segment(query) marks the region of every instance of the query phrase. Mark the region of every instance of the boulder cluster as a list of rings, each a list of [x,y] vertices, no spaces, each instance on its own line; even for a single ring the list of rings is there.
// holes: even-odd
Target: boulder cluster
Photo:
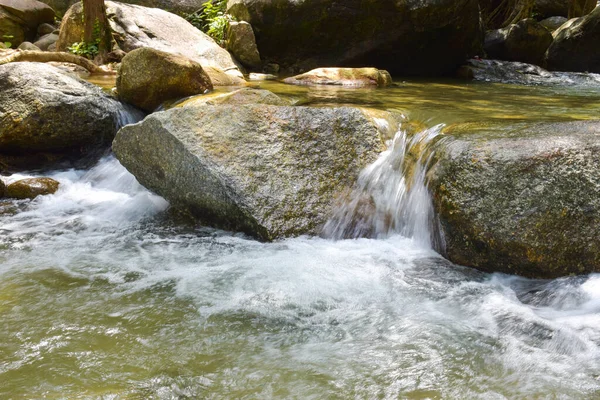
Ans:
[[[564,81],[566,71],[571,82],[592,82],[596,78],[583,72],[600,72],[600,7],[575,9],[560,1],[536,0],[533,17],[502,23],[493,0],[350,1],[232,0],[226,2],[227,23],[218,42],[177,14],[198,12],[196,2],[163,0],[105,1],[105,10],[112,35],[113,51],[97,62],[111,62],[103,71],[116,74],[116,87],[109,92],[83,79],[81,73],[60,63],[27,62],[46,59],[48,52],[63,54],[82,40],[84,32],[84,6],[58,0],[0,0],[0,168],[2,173],[88,165],[110,150],[143,185],[169,200],[173,208],[207,225],[246,233],[264,241],[300,235],[319,235],[340,200],[350,195],[362,170],[375,161],[400,127],[407,128],[406,117],[399,112],[346,105],[321,107],[298,105],[267,90],[252,87],[251,81],[278,80],[289,85],[341,86],[345,89],[377,90],[394,85],[392,76],[458,75],[463,78],[530,85]],[[600,124],[588,121],[531,125],[504,136],[454,134],[451,126],[435,150],[428,176],[441,244],[438,250],[454,262],[482,269],[544,278],[600,271],[600,248],[596,240],[600,233],[600,139]],[[0,179],[0,197],[27,199],[56,192],[60,184],[49,178],[32,178],[6,184]],[[90,59],[78,64],[91,66],[92,73],[99,69]],[[55,9],[64,14],[58,27]]]

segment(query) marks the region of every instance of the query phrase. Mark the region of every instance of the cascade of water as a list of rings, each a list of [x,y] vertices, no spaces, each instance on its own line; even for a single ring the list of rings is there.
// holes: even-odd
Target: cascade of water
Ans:
[[[405,131],[399,130],[392,141],[388,143],[388,149],[381,154],[377,160],[362,171],[355,187],[349,195],[345,197],[323,228],[324,235],[335,239],[348,238],[371,237],[381,238],[396,234],[410,238],[430,248],[433,244],[433,217],[431,197],[426,186],[426,173],[433,154],[431,145],[439,134],[444,125],[438,125],[413,135],[408,135]]]

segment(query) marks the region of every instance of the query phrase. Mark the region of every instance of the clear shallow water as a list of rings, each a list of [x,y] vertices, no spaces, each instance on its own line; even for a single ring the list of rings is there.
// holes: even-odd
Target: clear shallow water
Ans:
[[[272,243],[260,243],[239,235],[186,225],[167,213],[167,202],[143,189],[113,158],[107,158],[89,171],[60,171],[49,174],[62,183],[58,193],[32,201],[0,203],[0,398],[213,399],[348,399],[442,399],[563,398],[586,399],[600,397],[600,275],[540,281],[482,273],[445,262],[422,241],[389,234],[383,239],[331,240],[303,237]],[[589,94],[571,94],[572,98],[589,97],[570,112],[582,112],[594,98]],[[470,110],[444,114],[464,122]],[[544,106],[531,107],[531,121],[543,114]],[[500,99],[494,107],[503,108]]]

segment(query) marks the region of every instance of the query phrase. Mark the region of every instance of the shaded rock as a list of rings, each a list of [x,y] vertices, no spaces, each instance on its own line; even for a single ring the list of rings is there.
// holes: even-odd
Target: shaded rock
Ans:
[[[124,57],[117,76],[116,85],[120,99],[148,112],[152,112],[165,101],[181,98],[210,91],[213,87],[209,77],[204,71],[200,64],[185,57],[148,48],[142,48],[131,51]]]
[[[37,27],[37,31],[38,35],[42,36],[45,35],[52,33],[56,30],[56,27],[55,26],[48,23],[42,23]]]
[[[46,23],[50,23],[54,22],[55,11],[47,5],[39,1],[33,0],[0,0],[0,8],[19,19],[30,30],[35,33],[39,24]]]
[[[26,33],[28,33],[28,29],[21,24],[19,20],[5,11],[0,7],[0,43],[6,42],[11,43],[11,47],[16,47],[24,41],[26,40]]]
[[[481,53],[482,37],[481,33],[478,0],[424,0],[418,1],[372,0],[352,0],[342,1],[330,0],[308,1],[286,0],[274,1],[228,0],[228,12],[238,19],[250,23],[254,32],[262,61],[279,64],[286,70],[308,70],[319,67],[360,67],[366,65],[375,65],[396,74],[431,75],[452,72],[468,57]]]
[[[373,68],[318,68],[296,76],[284,79],[284,83],[299,85],[337,85],[363,87],[364,86],[379,86],[381,87],[390,85],[392,81],[390,74],[386,71]]]
[[[6,191],[6,187],[5,183],[1,180],[0,181],[0,198],[5,197]]]
[[[219,227],[246,232],[265,240],[304,234],[317,234],[330,213],[335,198],[353,185],[361,169],[376,159],[384,147],[379,126],[375,120],[360,109],[347,107],[331,108],[247,105],[203,105],[175,108],[148,116],[142,123],[128,126],[120,130],[113,144],[113,149],[119,160],[145,186],[168,199],[174,207],[188,212],[204,223]]]
[[[600,7],[597,7],[589,14],[584,17],[570,20],[554,32],[554,40],[548,49],[546,55],[547,68],[551,70],[565,71],[600,72],[600,48],[597,43],[600,43]]]
[[[256,43],[254,33],[250,24],[244,21],[239,22],[233,21],[228,22],[226,47],[233,55],[233,56],[245,66],[251,68],[259,68],[262,64]]]
[[[6,197],[18,199],[33,199],[40,195],[46,195],[55,193],[59,187],[59,182],[50,178],[29,178],[27,179],[23,179],[10,184],[6,188]]]
[[[109,63],[112,62],[117,62],[117,63],[121,62],[127,53],[119,49],[115,49],[107,54],[105,58],[105,62]]]
[[[600,87],[600,74],[565,72],[551,72],[535,65],[517,62],[490,60],[481,60],[471,59],[457,71],[457,75],[459,78],[490,82],[531,85],[552,85],[571,86]]]
[[[40,48],[30,42],[24,41],[26,42],[22,42],[18,47],[18,49],[23,50],[29,50],[36,51],[40,51]]]
[[[535,15],[539,18],[544,19],[556,16],[567,17],[568,13],[569,5],[569,1],[561,0],[535,0],[534,4],[533,13]]]
[[[559,16],[553,16],[555,17],[550,17],[540,21],[540,25],[544,26],[547,29],[551,32],[553,32],[569,20],[565,17]]]
[[[538,278],[552,278],[572,274],[584,274],[600,271],[600,243],[597,239],[600,234],[600,175],[597,170],[600,163],[600,124],[596,122],[564,122],[516,127],[509,133],[471,133],[451,138],[436,150],[437,163],[431,173],[431,188],[446,244],[446,256],[453,262],[491,272],[500,272]]]
[[[119,3],[110,1],[106,1],[107,16],[115,39],[120,49],[126,52],[143,47],[148,47],[174,54],[179,54],[199,63],[204,67],[212,66],[238,77],[243,76],[230,54],[222,48],[211,38],[180,17],[163,10]],[[72,43],[81,41],[83,33],[82,12],[82,5],[78,3],[71,7],[62,20],[59,39],[56,46],[59,51],[65,51]]]
[[[36,46],[40,49],[44,51],[48,50],[50,46],[56,43],[59,37],[59,36],[53,33],[52,33],[45,35],[33,44]]]
[[[552,42],[552,35],[548,30],[533,19],[526,19],[504,28],[487,32],[485,36],[484,48],[489,58],[511,61],[518,61],[531,64],[541,65],[546,51]]]
[[[126,106],[105,93],[98,87],[82,80],[75,75],[46,64],[24,62],[0,65],[0,165],[6,169],[26,167],[30,169],[35,168],[42,164],[57,162],[63,158],[77,159],[104,149],[109,145],[116,132],[123,124],[137,122],[143,115],[132,107]]]

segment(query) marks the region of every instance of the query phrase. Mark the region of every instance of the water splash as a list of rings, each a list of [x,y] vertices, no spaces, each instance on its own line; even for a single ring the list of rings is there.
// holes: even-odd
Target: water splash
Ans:
[[[426,183],[426,173],[434,152],[430,146],[440,134],[444,125],[440,124],[413,135],[401,130],[397,132],[393,140],[388,143],[388,149],[382,153],[376,161],[361,172],[355,188],[336,210],[324,227],[323,232],[325,236],[337,239],[367,237],[384,238],[396,234],[413,239],[426,247],[432,247],[434,239],[432,202]]]

